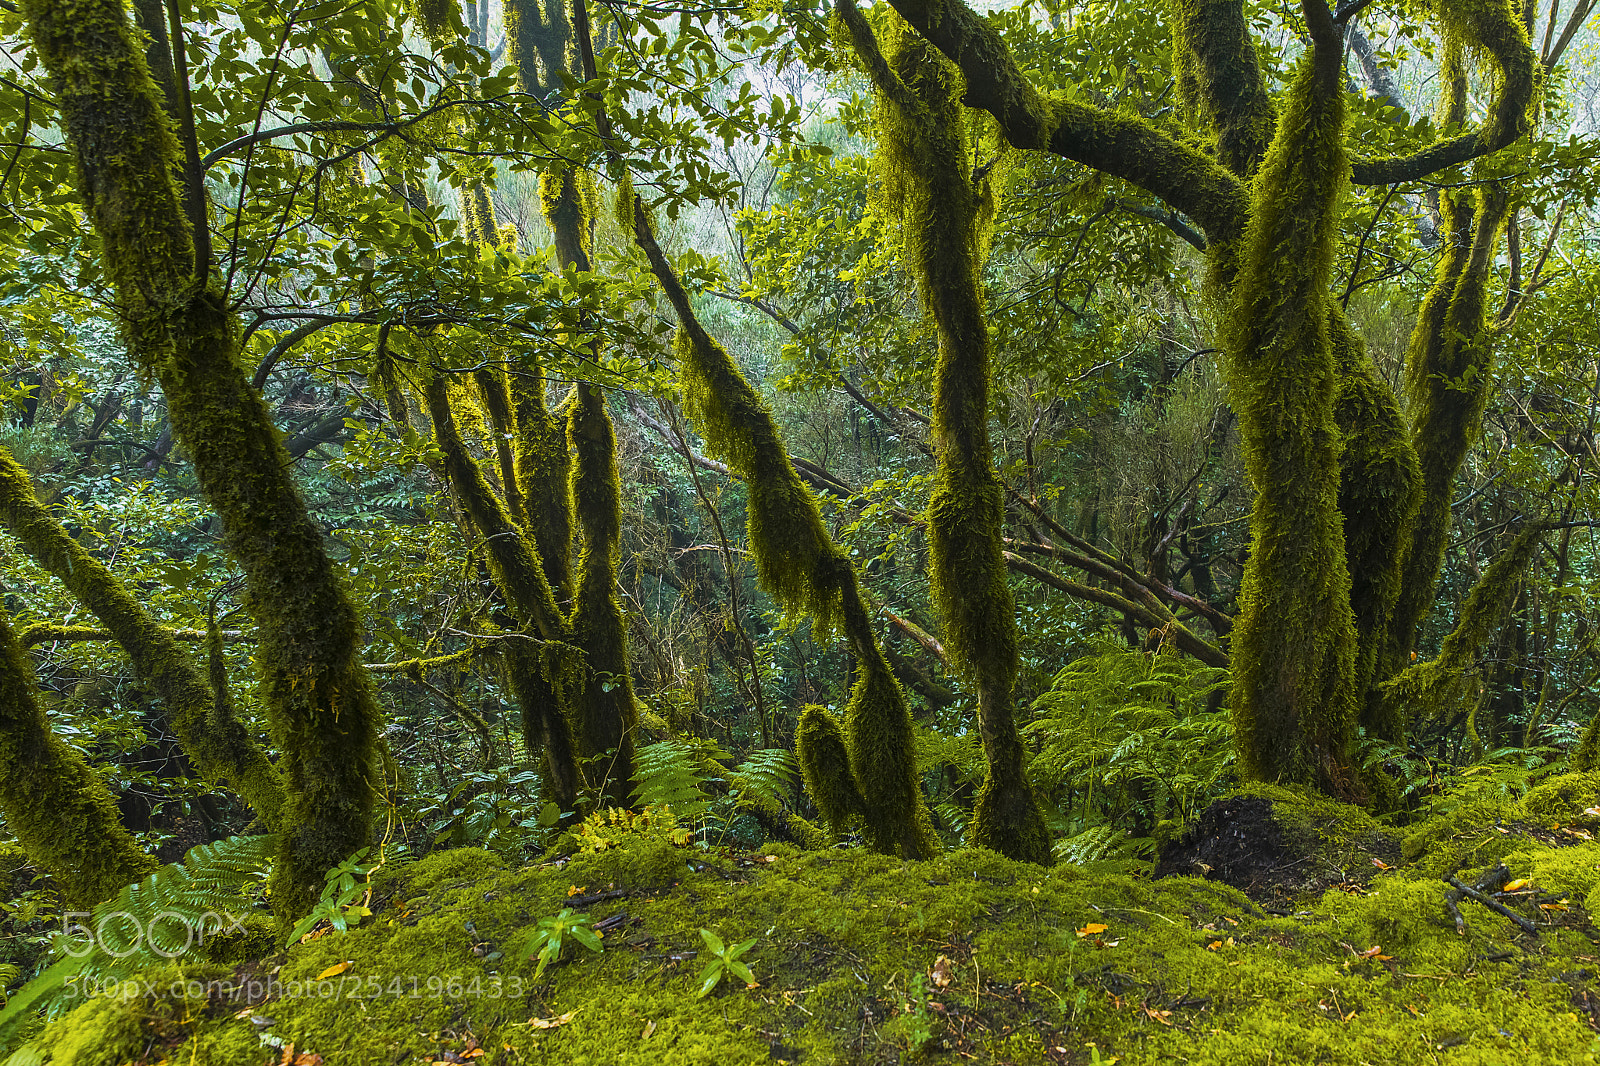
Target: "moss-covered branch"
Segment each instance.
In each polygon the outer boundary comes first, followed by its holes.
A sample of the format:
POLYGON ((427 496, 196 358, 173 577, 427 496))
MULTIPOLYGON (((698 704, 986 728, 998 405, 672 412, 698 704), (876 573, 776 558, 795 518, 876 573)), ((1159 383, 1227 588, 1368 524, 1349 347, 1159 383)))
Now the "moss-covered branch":
MULTIPOLYGON (((838 737, 840 744, 798 744, 809 792, 820 805, 831 797, 857 796, 870 843, 876 849, 910 858, 928 858, 938 849, 916 775, 911 721, 900 686, 877 644, 855 570, 827 533, 816 504, 790 462, 772 417, 723 347, 712 338, 698 319, 687 293, 659 245, 644 205, 627 189, 618 209, 680 320, 677 348, 688 409, 712 451, 745 479, 749 492, 747 533, 761 586, 786 610, 810 613, 820 634, 839 626, 849 641, 858 666, 858 678, 845 712, 848 740, 820 708, 808 708, 801 721, 801 735, 838 737)), ((826 817, 846 817, 847 807, 822 808, 826 817)))
MULTIPOLYGON (((37 501, 26 473, 4 449, 0 449, 0 519, 36 560, 59 579, 100 621, 129 656, 138 677, 161 697, 167 721, 189 759, 207 780, 232 787, 270 829, 277 829, 284 798, 282 783, 268 758, 242 724, 218 705, 215 693, 179 643, 181 636, 158 624, 97 558, 81 546, 37 501)), ((96 631, 75 627, 29 627, 23 645, 54 639, 102 639, 96 631)), ((207 631, 194 631, 203 639, 207 631)))
POLYGON ((960 68, 965 80, 965 103, 995 116, 1006 139, 1015 147, 1048 151, 1129 181, 1149 191, 1197 222, 1211 244, 1229 244, 1242 233, 1248 209, 1247 191, 1237 177, 1198 148, 1170 137, 1130 113, 1105 111, 1076 101, 1045 97, 1026 77, 998 31, 961 0, 890 0, 895 10, 960 68))
POLYGON ((120 822, 117 807, 102 781, 75 751, 52 733, 37 699, 31 671, 6 618, 0 614, 0 815, 31 861, 57 879, 67 906, 87 907, 112 897, 120 888, 143 877, 158 864, 142 853, 120 822))

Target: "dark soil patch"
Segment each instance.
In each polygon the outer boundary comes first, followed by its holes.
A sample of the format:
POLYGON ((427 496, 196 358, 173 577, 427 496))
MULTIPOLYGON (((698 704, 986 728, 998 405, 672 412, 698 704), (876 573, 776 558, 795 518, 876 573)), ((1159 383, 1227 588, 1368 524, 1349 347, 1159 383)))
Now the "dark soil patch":
POLYGON ((1152 875, 1157 878, 1176 875, 1199 876, 1234 886, 1270 911, 1285 911, 1308 897, 1319 895, 1331 887, 1345 885, 1356 891, 1364 888, 1380 870, 1390 868, 1400 862, 1396 839, 1381 834, 1344 848, 1345 854, 1336 855, 1308 832, 1287 833, 1276 817, 1274 802, 1259 796, 1237 795, 1214 802, 1184 834, 1165 847, 1152 875))

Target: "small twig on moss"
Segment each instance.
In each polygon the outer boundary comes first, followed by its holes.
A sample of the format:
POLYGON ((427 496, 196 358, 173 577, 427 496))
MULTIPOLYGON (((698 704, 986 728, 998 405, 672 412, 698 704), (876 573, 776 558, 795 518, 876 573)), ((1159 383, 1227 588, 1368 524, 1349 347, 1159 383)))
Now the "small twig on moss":
POLYGON ((1476 886, 1469 886, 1453 875, 1446 880, 1455 890, 1447 894, 1446 902, 1456 921, 1458 933, 1465 934, 1465 922, 1456 904, 1462 897, 1471 899, 1514 922, 1527 933, 1537 936, 1538 930, 1536 923, 1516 913, 1487 894, 1503 887, 1509 879, 1509 871, 1501 863, 1482 876, 1476 886))

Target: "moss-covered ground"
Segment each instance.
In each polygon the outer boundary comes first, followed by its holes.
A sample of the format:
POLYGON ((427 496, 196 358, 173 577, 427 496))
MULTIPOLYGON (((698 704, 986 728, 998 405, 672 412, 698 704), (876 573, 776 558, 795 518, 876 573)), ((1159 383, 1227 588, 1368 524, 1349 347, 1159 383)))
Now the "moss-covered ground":
POLYGON ((383 870, 365 926, 273 952, 270 941, 238 965, 198 964, 160 971, 131 995, 100 996, 53 1024, 22 1051, 23 1061, 63 1063, 482 1063, 668 1064, 968 1062, 989 1063, 1445 1064, 1590 1063, 1600 1052, 1600 945, 1588 914, 1600 905, 1600 845, 1588 840, 1600 777, 1568 775, 1524 798, 1467 806, 1412 827, 1392 864, 1357 845, 1379 838, 1357 812, 1354 831, 1336 832, 1322 806, 1275 795, 1288 841, 1322 839, 1352 875, 1273 914, 1235 888, 1193 876, 1145 879, 1068 867, 1046 870, 970 849, 915 863, 853 849, 803 851, 779 844, 748 853, 701 852, 649 835, 625 836, 605 851, 515 870, 487 852, 458 849, 383 870), (1463 901, 1464 936, 1447 912, 1445 875, 1469 877, 1497 861, 1531 883, 1503 901, 1540 925, 1534 935, 1472 901, 1463 901), (601 954, 572 943, 536 978, 536 923, 570 906, 605 929, 601 954), (755 938, 746 956, 759 986, 730 978, 697 999, 708 954, 700 928, 729 944, 755 938))

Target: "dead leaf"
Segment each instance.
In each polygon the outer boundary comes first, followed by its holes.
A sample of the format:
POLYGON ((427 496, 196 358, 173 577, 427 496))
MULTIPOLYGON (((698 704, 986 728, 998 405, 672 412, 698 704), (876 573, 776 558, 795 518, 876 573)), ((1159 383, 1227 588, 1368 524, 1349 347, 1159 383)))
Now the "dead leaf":
POLYGON ((1097 935, 1105 931, 1109 928, 1107 925, 1099 923, 1090 923, 1076 931, 1076 935, 1081 938, 1097 935))
POLYGON ((557 1017, 550 1019, 534 1017, 527 1023, 531 1028, 545 1030, 557 1028, 570 1022, 577 1012, 577 1008, 557 1017))
POLYGON ((1505 885, 1500 891, 1509 892, 1524 890, 1531 887, 1532 883, 1530 879, 1524 878, 1518 878, 1505 885))
POLYGON ((321 972, 316 979, 319 981, 342 974, 349 970, 353 964, 351 961, 347 960, 328 967, 321 972))
POLYGON ((768 864, 775 863, 779 857, 774 854, 766 854, 768 855, 757 856, 755 860, 756 862, 768 864))
POLYGON ((1356 957, 1360 959, 1370 959, 1376 957, 1381 957, 1381 946, 1375 945, 1366 950, 1356 953, 1356 957))
POLYGON ((1216 952, 1222 945, 1224 941, 1220 940, 1213 940, 1205 945, 1206 950, 1216 952))
POLYGON ((930 978, 934 987, 938 989, 946 989, 952 982, 952 976, 951 972, 952 960, 946 956, 941 954, 937 958, 930 971, 930 978))
POLYGON ((1389 870, 1393 868, 1388 864, 1379 859, 1372 859, 1372 864, 1376 867, 1383 870, 1389 870))
POLYGON ((642 1034, 641 1039, 647 1039, 651 1037, 655 1031, 657 1026, 655 1020, 650 1020, 647 1024, 642 1034))
POLYGON ((1143 1011, 1146 1016, 1159 1023, 1170 1027, 1173 1024, 1168 1020, 1172 1012, 1167 1010, 1154 1010, 1147 1006, 1144 1006, 1143 1011))
POLYGON ((580 895, 587 891, 587 886, 581 886, 571 885, 567 894, 569 898, 571 897, 580 895))
POLYGON ((1600 807, 1592 807, 1590 808, 1586 808, 1583 813, 1588 816, 1593 817, 1600 817, 1600 807))

